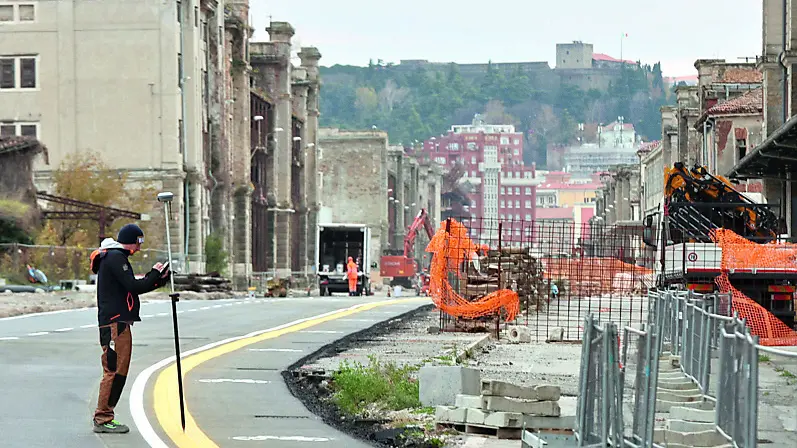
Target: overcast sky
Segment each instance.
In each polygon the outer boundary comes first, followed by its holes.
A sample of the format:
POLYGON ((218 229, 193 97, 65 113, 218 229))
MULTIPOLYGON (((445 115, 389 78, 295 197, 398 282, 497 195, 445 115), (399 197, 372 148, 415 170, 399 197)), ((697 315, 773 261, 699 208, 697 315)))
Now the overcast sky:
POLYGON ((293 44, 318 47, 322 54, 322 65, 346 64, 367 65, 369 59, 398 63, 400 59, 425 59, 438 62, 476 63, 490 61, 499 62, 546 61, 554 67, 555 44, 578 40, 594 44, 594 52, 620 57, 622 35, 629 34, 623 41, 623 58, 653 63, 661 60, 665 76, 695 75, 694 60, 701 58, 723 58, 730 62, 760 54, 762 34, 762 0, 725 0, 718 2, 703 0, 545 0, 399 0, 251 0, 251 18, 256 40, 269 40, 265 30, 270 20, 290 22, 297 31, 293 44))

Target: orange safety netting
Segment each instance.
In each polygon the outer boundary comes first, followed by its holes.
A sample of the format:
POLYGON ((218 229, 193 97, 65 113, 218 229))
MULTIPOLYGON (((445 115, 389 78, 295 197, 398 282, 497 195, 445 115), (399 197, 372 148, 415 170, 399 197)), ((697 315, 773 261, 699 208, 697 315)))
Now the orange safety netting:
POLYGON ((790 328, 770 312, 731 285, 728 274, 731 270, 747 269, 792 270, 796 269, 797 251, 797 245, 780 243, 757 244, 744 238, 730 230, 724 229, 717 229, 712 234, 712 239, 722 248, 721 274, 714 280, 721 292, 731 294, 733 311, 737 312, 740 318, 746 319, 747 324, 753 335, 759 336, 761 345, 770 346, 776 346, 797 345, 797 332, 790 328))
POLYGON ((488 294, 475 301, 469 301, 455 291, 448 280, 448 275, 452 273, 461 279, 464 273, 460 268, 463 262, 474 259, 479 251, 485 251, 486 247, 475 244, 468 236, 468 229, 462 224, 452 219, 441 223, 440 227, 427 246, 426 251, 433 254, 430 269, 430 281, 429 294, 438 308, 449 315, 457 317, 474 318, 503 312, 505 320, 509 321, 514 320, 520 310, 520 304, 518 295, 515 291, 504 289, 488 294))
POLYGON ((579 258, 542 258, 541 260, 545 267, 544 278, 557 280, 564 279, 568 280, 575 295, 590 295, 612 293, 628 293, 645 289, 653 285, 653 270, 624 262, 616 258, 602 257, 581 257, 579 258))

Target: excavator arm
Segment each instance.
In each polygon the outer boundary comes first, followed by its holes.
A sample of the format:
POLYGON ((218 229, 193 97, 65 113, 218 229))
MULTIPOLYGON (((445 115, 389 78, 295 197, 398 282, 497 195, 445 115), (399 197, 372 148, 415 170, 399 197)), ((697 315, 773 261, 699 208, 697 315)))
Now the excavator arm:
POLYGON ((419 230, 423 227, 430 241, 434 235, 434 229, 432 225, 426 209, 421 209, 415 218, 408 230, 408 232, 404 240, 404 256, 407 258, 413 258, 413 251, 416 238, 419 230))

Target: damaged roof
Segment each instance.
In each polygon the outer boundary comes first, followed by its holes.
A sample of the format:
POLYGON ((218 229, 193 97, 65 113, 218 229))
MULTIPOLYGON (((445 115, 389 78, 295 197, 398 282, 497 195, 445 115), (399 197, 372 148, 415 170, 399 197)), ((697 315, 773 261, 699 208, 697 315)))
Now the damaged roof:
POLYGON ((763 88, 757 88, 747 92, 742 95, 731 100, 720 103, 706 110, 696 122, 695 127, 699 127, 709 116, 738 115, 743 114, 758 114, 763 113, 763 88))

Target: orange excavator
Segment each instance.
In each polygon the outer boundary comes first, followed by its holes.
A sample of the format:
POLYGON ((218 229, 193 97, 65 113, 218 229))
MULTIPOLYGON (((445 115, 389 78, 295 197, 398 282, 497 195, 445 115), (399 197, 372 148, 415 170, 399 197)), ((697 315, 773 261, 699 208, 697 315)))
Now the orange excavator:
POLYGON ((426 209, 421 209, 410 226, 404 240, 403 252, 385 251, 380 260, 380 276, 391 278, 390 286, 401 286, 408 289, 415 288, 418 294, 428 292, 429 280, 428 269, 422 269, 413 255, 415 242, 419 231, 423 227, 430 241, 434 235, 434 229, 426 209))

